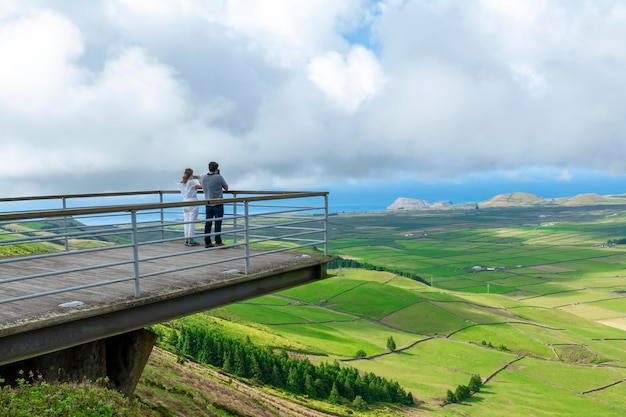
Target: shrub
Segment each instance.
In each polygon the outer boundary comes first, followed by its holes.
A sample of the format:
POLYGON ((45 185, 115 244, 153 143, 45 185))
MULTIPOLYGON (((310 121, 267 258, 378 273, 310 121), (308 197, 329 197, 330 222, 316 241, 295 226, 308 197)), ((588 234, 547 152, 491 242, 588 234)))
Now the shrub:
POLYGON ((16 387, 6 386, 0 387, 0 417, 58 416, 87 417, 133 417, 156 416, 157 414, 143 407, 138 401, 127 398, 117 391, 106 388, 103 383, 57 383, 49 384, 44 381, 33 378, 34 382, 29 382, 24 379, 20 379, 16 387))
POLYGON ((356 358, 362 359, 367 357, 367 353, 363 350, 358 350, 355 355, 356 358))

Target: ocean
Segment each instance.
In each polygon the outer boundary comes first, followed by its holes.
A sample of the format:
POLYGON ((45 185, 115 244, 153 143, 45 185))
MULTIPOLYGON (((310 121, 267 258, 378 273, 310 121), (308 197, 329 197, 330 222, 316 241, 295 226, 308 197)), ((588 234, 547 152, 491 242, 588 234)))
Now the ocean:
POLYGON ((513 181, 499 180, 466 182, 461 184, 440 182, 436 183, 394 183, 382 185, 378 184, 344 187, 332 187, 325 189, 329 194, 329 212, 346 212, 377 211, 386 210, 397 198, 402 197, 425 200, 432 204, 441 201, 449 201, 454 204, 469 203, 477 203, 488 200, 499 194, 518 192, 524 192, 536 195, 543 198, 553 198, 574 196, 579 194, 594 193, 601 195, 613 195, 626 193, 626 179, 622 177, 605 177, 598 178, 591 176, 573 181, 513 181))
MULTIPOLYGON (((425 200, 432 204, 441 201, 448 201, 454 204, 483 202, 501 193, 524 192, 533 194, 543 198, 552 198, 565 197, 588 193, 595 193, 601 195, 622 194, 626 193, 626 177, 616 177, 587 175, 574 181, 513 181, 500 179, 468 181, 462 183, 440 182, 431 182, 375 183, 360 185, 322 187, 314 189, 304 189, 300 191, 329 191, 329 213, 383 211, 400 197, 425 200)), ((61 208, 59 200, 49 201, 10 203, 0 203, 0 212, 54 209, 61 208)), ((116 198, 115 204, 125 204, 158 201, 153 197, 142 200, 132 197, 116 198)), ((79 199, 70 199, 69 207, 77 207, 84 206, 86 202, 79 199)), ((166 201, 179 201, 179 194, 166 195, 166 201)))

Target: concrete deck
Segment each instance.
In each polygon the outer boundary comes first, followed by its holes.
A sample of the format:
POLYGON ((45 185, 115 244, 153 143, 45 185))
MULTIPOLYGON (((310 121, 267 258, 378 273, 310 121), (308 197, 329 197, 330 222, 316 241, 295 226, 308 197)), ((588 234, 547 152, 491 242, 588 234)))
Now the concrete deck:
MULTIPOLYGON (((108 285, 0 304, 0 365, 138 329, 153 324, 166 321, 231 303, 314 281, 325 277, 325 264, 335 258, 328 256, 312 256, 291 252, 278 252, 250 258, 250 271, 244 275, 245 263, 242 247, 230 247, 206 249, 202 246, 185 248, 180 242, 167 242, 142 246, 140 257, 151 257, 180 252, 177 256, 153 260, 141 264, 141 274, 179 268, 198 263, 199 259, 225 262, 141 278, 141 297, 134 297, 135 280, 131 280, 108 285), (82 305, 75 307, 61 307, 60 305, 80 300, 82 305)), ((57 276, 5 283, 0 286, 0 299, 31 293, 93 282, 100 282, 120 276, 133 276, 133 263, 99 269, 73 272, 57 276)), ((0 279, 33 274, 43 271, 72 269, 97 263, 106 264, 129 259, 130 248, 117 248, 105 252, 69 253, 59 257, 5 264, 0 267, 0 279)))

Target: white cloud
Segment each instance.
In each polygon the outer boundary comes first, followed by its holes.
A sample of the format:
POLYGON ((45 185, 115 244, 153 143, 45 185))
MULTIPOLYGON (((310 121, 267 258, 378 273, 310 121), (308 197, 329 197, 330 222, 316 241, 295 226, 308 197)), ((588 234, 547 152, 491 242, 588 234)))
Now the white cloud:
POLYGON ((530 66, 523 64, 512 64, 511 69, 513 77, 520 87, 528 91, 529 95, 534 98, 537 98, 545 94, 549 87, 548 84, 543 75, 530 66))
POLYGON ((157 18, 166 18, 170 17, 174 14, 189 12, 196 8, 193 1, 183 0, 162 0, 158 1, 144 0, 118 0, 109 2, 109 7, 112 12, 119 13, 129 12, 138 15, 145 16, 149 16, 157 18))
POLYGON ((380 66, 372 52, 360 46, 354 46, 345 57, 336 52, 329 52, 322 56, 314 58, 309 66, 309 78, 332 99, 349 112, 354 112, 363 101, 373 98, 384 85, 384 77, 380 66))
POLYGON ((302 2, 287 0, 170 0, 162 1, 100 0, 87 3, 56 0, 11 1, 0 4, 0 63, 0 195, 140 189, 169 187, 187 165, 201 172, 211 158, 219 161, 233 188, 305 187, 368 182, 374 179, 454 179, 471 173, 528 172, 528 167, 550 173, 546 178, 561 178, 576 170, 626 171, 622 162, 626 124, 621 112, 626 103, 626 5, 623 0, 536 0, 503 2, 494 0, 433 1, 317 0, 302 2), (356 33, 360 44, 350 44, 343 35, 356 33), (42 166, 49 181, 41 182, 42 166))
POLYGON ((57 13, 42 11, 31 15, 27 15, 5 24, 0 27, 0 66, 0 101, 25 111, 34 111, 45 106, 58 95, 62 94, 66 84, 74 82, 81 74, 70 63, 83 52, 83 46, 79 31, 71 23, 57 13))

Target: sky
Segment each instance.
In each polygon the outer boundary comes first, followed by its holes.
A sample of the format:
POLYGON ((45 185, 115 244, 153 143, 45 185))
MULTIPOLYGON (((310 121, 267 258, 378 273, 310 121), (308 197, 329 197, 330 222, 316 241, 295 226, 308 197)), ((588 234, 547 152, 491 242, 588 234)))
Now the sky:
POLYGON ((442 187, 488 189, 480 184, 506 184, 502 192, 542 190, 545 198, 565 192, 598 192, 590 179, 616 187, 606 192, 619 193, 626 174, 626 116, 626 0, 90 0, 0 0, 0 197, 95 192, 173 189, 187 166, 202 174, 210 161, 217 161, 232 190, 360 190, 375 194, 377 189, 412 190, 406 197, 425 198, 418 190, 442 187))

